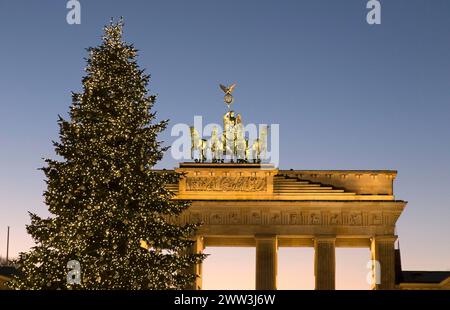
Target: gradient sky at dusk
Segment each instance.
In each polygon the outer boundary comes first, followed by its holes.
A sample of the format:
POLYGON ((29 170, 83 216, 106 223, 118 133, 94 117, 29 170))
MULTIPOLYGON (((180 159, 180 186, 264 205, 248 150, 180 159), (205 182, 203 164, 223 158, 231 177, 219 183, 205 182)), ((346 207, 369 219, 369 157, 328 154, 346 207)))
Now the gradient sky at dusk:
MULTIPOLYGON (((150 92, 159 95, 156 107, 160 118, 170 118, 171 123, 193 123, 193 115, 202 115, 207 122, 219 122, 225 109, 218 84, 236 82, 235 110, 243 114, 244 123, 280 123, 280 169, 395 169, 399 173, 395 183, 396 198, 410 202, 398 222, 397 230, 401 246, 404 270, 450 270, 450 28, 450 0, 412 0, 382 1, 382 25, 371 26, 366 23, 366 0, 250 1, 172 1, 80 1, 82 5, 81 25, 67 25, 66 20, 66 1, 40 1, 0 0, 0 255, 5 256, 6 226, 11 225, 11 252, 15 255, 33 245, 23 226, 29 222, 27 211, 47 215, 42 196, 44 189, 43 173, 36 169, 44 165, 42 157, 54 157, 51 141, 58 139, 57 114, 66 115, 71 101, 70 91, 80 91, 87 46, 99 45, 103 27, 113 17, 125 16, 125 39, 140 49, 139 64, 152 75, 150 92)), ((212 254, 205 263, 204 288, 254 288, 254 249, 209 248, 205 251, 212 254)), ((313 288, 313 249, 282 248, 280 252, 279 288, 313 288)), ((337 249, 337 288, 367 288, 365 280, 368 249, 337 249)), ((167 155, 160 167, 173 168, 177 163, 167 155)), ((170 127, 161 139, 171 142, 170 127)))

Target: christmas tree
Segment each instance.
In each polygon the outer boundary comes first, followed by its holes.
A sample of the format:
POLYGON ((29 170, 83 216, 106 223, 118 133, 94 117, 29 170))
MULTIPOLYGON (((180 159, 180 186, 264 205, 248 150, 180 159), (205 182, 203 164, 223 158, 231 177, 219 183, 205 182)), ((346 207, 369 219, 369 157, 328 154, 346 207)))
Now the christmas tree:
POLYGON ((167 127, 167 121, 155 122, 155 113, 151 111, 156 97, 148 94, 147 89, 150 77, 139 68, 136 61, 137 51, 133 46, 125 43, 122 38, 123 22, 107 25, 100 46, 88 49, 89 53, 86 70, 87 74, 82 81, 84 93, 73 93, 73 102, 70 109, 70 120, 59 118, 60 142, 54 142, 55 150, 62 160, 47 159, 43 170, 46 176, 47 188, 44 194, 46 205, 53 216, 45 219, 30 213, 32 223, 26 228, 37 244, 28 252, 21 253, 16 263, 22 276, 11 281, 10 287, 20 289, 182 289, 190 286, 194 281, 193 267, 204 259, 203 255, 189 252, 193 242, 189 238, 196 231, 197 225, 177 225, 170 219, 178 215, 189 206, 189 202, 172 200, 173 194, 165 188, 165 184, 177 182, 177 176, 171 173, 152 170, 167 149, 157 138, 158 134, 167 127))

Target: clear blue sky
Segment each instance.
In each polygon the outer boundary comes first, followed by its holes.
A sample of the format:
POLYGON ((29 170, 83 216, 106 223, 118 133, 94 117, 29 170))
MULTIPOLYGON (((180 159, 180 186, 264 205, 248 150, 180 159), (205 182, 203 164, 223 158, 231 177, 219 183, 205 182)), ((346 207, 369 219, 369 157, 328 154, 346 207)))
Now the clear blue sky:
MULTIPOLYGON (((42 194, 44 189, 43 174, 36 169, 43 165, 42 157, 54 157, 51 141, 58 138, 57 114, 66 115, 71 101, 70 92, 80 90, 87 47, 99 44, 103 26, 113 17, 125 16, 125 39, 140 49, 139 64, 152 75, 150 91, 159 95, 156 107, 161 118, 170 118, 172 123, 192 123, 194 115, 202 115, 210 122, 219 122, 224 109, 218 83, 237 82, 235 109, 243 114, 245 122, 280 124, 280 168, 309 169, 396 169, 399 173, 395 186, 397 198, 410 201, 399 221, 398 228, 405 269, 450 269, 450 138, 450 0, 382 0, 382 25, 370 26, 365 22, 367 0, 241 1, 82 1, 81 25, 67 25, 66 20, 66 1, 40 1, 0 0, 0 253, 4 257, 6 226, 12 225, 12 253, 26 249, 32 244, 24 229, 28 210, 46 215, 42 194)), ((176 163, 167 157, 161 165, 171 169, 176 163)), ((285 261, 295 264, 288 254, 285 261)), ((162 138, 172 141, 168 133, 162 138)))

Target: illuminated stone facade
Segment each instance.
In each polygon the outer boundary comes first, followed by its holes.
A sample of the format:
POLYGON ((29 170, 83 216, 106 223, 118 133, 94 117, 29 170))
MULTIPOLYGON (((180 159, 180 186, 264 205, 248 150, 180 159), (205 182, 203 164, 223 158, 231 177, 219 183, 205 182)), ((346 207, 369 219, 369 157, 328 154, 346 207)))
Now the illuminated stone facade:
MULTIPOLYGON (((279 247, 313 247, 315 251, 315 285, 317 289, 335 289, 335 247, 362 247, 371 249, 373 263, 374 273, 379 275, 379 281, 372 286, 376 289, 395 289, 395 254, 394 243, 397 238, 395 231, 396 222, 406 205, 406 201, 396 200, 393 190, 393 184, 397 171, 342 171, 278 170, 269 165, 251 164, 182 163, 176 172, 184 174, 179 183, 168 186, 176 194, 175 199, 185 199, 192 200, 192 206, 177 219, 180 223, 202 223, 197 235, 195 251, 200 252, 207 246, 243 246, 256 247, 256 289, 277 289, 277 252, 279 247)), ((196 272, 199 276, 195 288, 201 289, 201 266, 196 266, 196 272)))

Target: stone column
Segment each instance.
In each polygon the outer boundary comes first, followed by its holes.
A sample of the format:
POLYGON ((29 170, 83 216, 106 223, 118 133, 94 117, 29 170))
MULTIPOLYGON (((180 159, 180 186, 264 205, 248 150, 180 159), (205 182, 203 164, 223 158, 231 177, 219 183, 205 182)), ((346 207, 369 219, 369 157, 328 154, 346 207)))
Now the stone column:
POLYGON ((255 235, 256 245, 256 284, 255 286, 256 290, 275 290, 277 285, 276 281, 277 275, 277 256, 278 244, 276 235, 255 235))
POLYGON ((373 264, 374 279, 374 283, 372 285, 373 289, 389 290, 395 288, 395 252, 394 243, 397 238, 398 237, 391 235, 387 236, 376 236, 371 239, 371 256, 373 264))
POLYGON ((315 290, 335 290, 335 237, 316 237, 314 241, 315 257, 315 264, 314 268, 315 280, 315 290))
MULTIPOLYGON (((201 264, 197 264, 192 267, 192 272, 197 276, 195 282, 190 289, 195 290, 201 290, 202 286, 202 264, 200 263, 201 264)), ((204 246, 203 237, 199 236, 195 238, 195 242, 192 246, 191 253, 195 254, 199 254, 203 252, 204 248, 204 246)))

